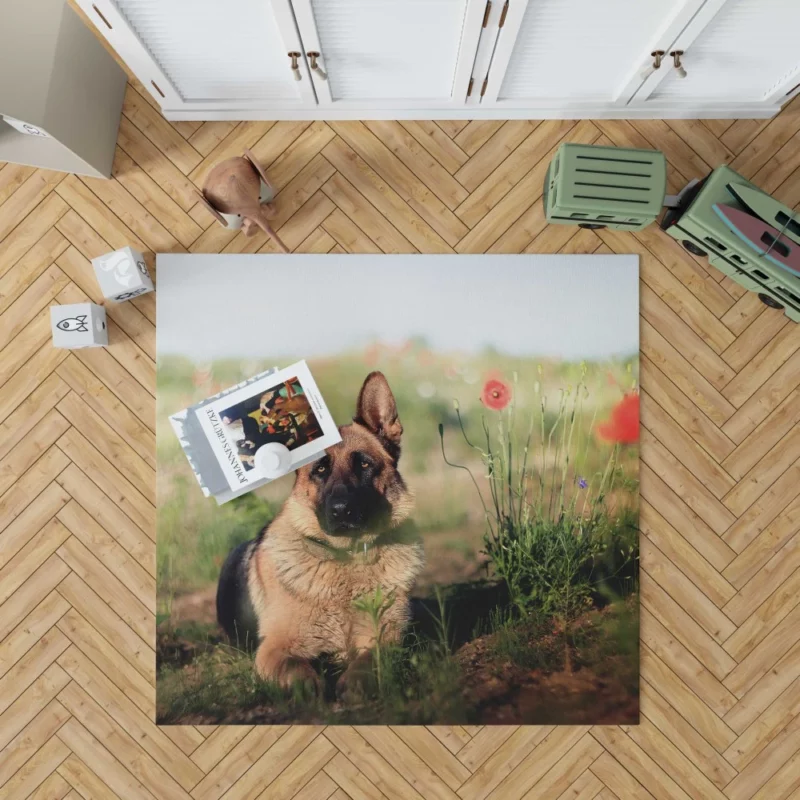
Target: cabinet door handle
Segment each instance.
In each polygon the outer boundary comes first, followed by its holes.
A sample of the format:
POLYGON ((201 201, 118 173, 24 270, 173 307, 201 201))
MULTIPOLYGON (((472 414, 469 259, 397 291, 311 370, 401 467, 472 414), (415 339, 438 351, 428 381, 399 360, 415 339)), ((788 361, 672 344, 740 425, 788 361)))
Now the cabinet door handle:
POLYGON ((687 77, 687 72, 682 63, 681 58, 684 54, 683 50, 670 51, 670 55, 673 59, 674 67, 676 69, 678 77, 682 79, 687 77))
POLYGON ((290 66, 293 73, 294 80, 298 81, 302 80, 302 76, 299 67, 298 60, 301 56, 300 52, 292 51, 287 54, 291 60, 290 66))
POLYGON ((651 53, 651 57, 653 58, 653 62, 640 72, 640 76, 642 80, 646 80, 654 71, 660 69, 665 52, 660 50, 656 50, 651 53))
POLYGON ((327 79, 327 73, 317 64, 317 59, 321 58, 321 54, 315 51, 311 51, 306 54, 310 61, 310 69, 318 75, 321 80, 326 81, 327 79))

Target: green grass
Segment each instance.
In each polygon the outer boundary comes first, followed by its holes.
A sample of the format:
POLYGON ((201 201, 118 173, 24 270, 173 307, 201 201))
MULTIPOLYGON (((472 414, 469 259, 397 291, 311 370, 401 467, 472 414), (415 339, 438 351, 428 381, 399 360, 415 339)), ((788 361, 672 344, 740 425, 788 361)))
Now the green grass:
POLYGON ((169 613, 169 601, 174 594, 202 588, 217 581, 224 559, 233 547, 257 536, 260 531, 275 515, 275 506, 256 493, 250 493, 221 506, 203 496, 192 476, 175 475, 170 495, 162 500, 159 507, 158 523, 157 574, 161 613, 169 613))
MULTIPOLYGON (((160 724, 199 722, 266 724, 296 723, 411 724, 479 724, 481 720, 480 700, 464 690, 463 663, 450 650, 447 633, 443 628, 430 639, 411 632, 402 645, 381 647, 381 678, 367 684, 364 693, 345 702, 336 698, 334 688, 342 666, 328 661, 322 664, 322 692, 319 696, 298 683, 289 692, 258 678, 253 668, 253 655, 211 642, 188 665, 162 664, 157 677, 157 716, 160 724)), ((578 674, 590 674, 613 684, 620 698, 638 695, 638 615, 636 596, 582 616, 570 630, 570 660, 578 674)), ((488 680, 513 668, 517 674, 535 670, 546 688, 548 676, 563 674, 564 659, 563 640, 555 619, 532 615, 522 618, 512 613, 497 611, 480 638, 481 673, 488 680)), ((593 698, 584 680, 569 703, 590 719, 593 698)), ((553 693, 554 705, 564 699, 553 693)))
POLYGON ((285 692, 274 684, 260 680, 253 669, 253 658, 247 653, 223 646, 217 646, 214 650, 198 655, 189 667, 159 669, 157 684, 158 723, 163 724, 176 723, 194 715, 200 715, 204 719, 224 719, 229 716, 255 709, 269 709, 268 713, 280 719, 296 716, 297 721, 301 722, 318 712, 313 697, 303 695, 300 686, 296 697, 285 692))

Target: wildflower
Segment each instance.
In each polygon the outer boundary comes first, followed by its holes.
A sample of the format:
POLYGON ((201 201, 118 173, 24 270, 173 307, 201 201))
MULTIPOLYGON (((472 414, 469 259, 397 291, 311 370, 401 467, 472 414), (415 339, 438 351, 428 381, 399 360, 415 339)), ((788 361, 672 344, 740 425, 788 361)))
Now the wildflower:
POLYGON ((585 479, 584 477, 578 477, 578 484, 579 488, 584 489, 588 488, 588 483, 585 479))
POLYGON ((511 399, 512 393, 510 385, 502 379, 496 378, 490 378, 484 385, 480 400, 484 406, 490 409, 499 411, 505 408, 509 403, 511 399))
POLYGON ((627 444, 638 442, 639 438, 639 393, 628 393, 614 406, 611 412, 611 418, 597 426, 597 434, 602 440, 614 443, 627 444))

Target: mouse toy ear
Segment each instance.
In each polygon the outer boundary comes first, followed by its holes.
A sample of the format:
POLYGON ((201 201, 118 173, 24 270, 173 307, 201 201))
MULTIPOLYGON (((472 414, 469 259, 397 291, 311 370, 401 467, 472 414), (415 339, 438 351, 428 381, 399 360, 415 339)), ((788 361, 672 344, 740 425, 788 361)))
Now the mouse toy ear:
POLYGON ((243 156, 254 168, 262 181, 270 188, 274 194, 271 184, 265 172, 253 154, 249 149, 245 149, 243 156))
POLYGON ((367 427, 380 438, 388 452, 396 459, 399 457, 401 437, 404 429, 399 419, 395 398, 383 373, 376 371, 367 376, 359 394, 355 421, 367 427))
POLYGON ((217 209, 213 206, 207 198, 204 193, 196 192, 199 199, 216 220, 225 227, 227 228, 228 226, 227 222, 217 209))

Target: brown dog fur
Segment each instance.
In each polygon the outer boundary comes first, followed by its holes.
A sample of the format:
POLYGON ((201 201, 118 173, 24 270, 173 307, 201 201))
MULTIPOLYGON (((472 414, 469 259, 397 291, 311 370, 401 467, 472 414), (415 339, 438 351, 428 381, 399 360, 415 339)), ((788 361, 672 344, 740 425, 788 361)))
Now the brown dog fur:
POLYGON ((309 660, 324 653, 333 654, 352 666, 341 679, 346 685, 349 673, 364 661, 375 644, 375 634, 371 620, 352 606, 354 600, 381 587, 385 595, 393 592, 395 600, 381 621, 386 624, 385 640, 398 642, 408 621, 408 594, 424 563, 421 544, 398 535, 411 514, 414 500, 397 469, 402 431, 394 398, 385 377, 378 372, 369 375, 362 386, 353 423, 341 428, 342 442, 328 451, 324 482, 319 461, 298 470, 292 494, 252 549, 247 570, 249 595, 258 620, 260 642, 254 666, 261 677, 288 685, 297 679, 317 681, 309 660), (363 453, 376 467, 372 483, 389 510, 381 530, 368 529, 354 538, 352 551, 343 558, 343 537, 328 534, 317 517, 326 481, 342 485, 352 480, 353 458, 358 459, 363 453))

